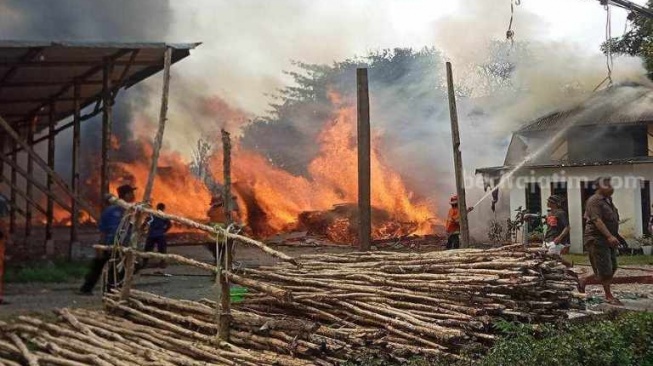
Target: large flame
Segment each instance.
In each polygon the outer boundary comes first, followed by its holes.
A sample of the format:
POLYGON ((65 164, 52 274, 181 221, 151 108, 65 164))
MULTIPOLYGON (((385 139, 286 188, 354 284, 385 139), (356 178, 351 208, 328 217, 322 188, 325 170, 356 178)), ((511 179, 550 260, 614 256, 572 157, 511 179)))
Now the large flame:
MULTIPOLYGON (((297 176, 273 165, 259 153, 242 148, 235 140, 232 155, 232 183, 241 211, 241 217, 258 237, 301 228, 309 222, 329 217, 324 229, 328 238, 337 242, 350 243, 356 240, 355 227, 358 217, 355 203, 358 195, 357 178, 356 110, 351 103, 344 103, 338 94, 332 93, 331 98, 334 109, 333 117, 326 122, 316 142, 320 147, 318 155, 309 163, 307 176, 297 176)), ((411 234, 427 234, 432 232, 434 224, 440 223, 435 214, 425 203, 415 199, 399 175, 384 162, 381 152, 381 142, 377 135, 372 144, 371 161, 373 220, 373 238, 382 238, 411 234)), ((164 202, 169 212, 198 220, 208 220, 206 215, 211 198, 209 190, 189 169, 189 163, 180 154, 163 149, 159 158, 157 174, 152 191, 152 204, 164 202)), ((130 157, 111 164, 112 178, 109 186, 113 193, 122 184, 128 183, 137 187, 136 197, 140 202, 149 174, 152 154, 151 137, 154 133, 150 124, 141 117, 136 120, 133 141, 119 141, 112 135, 112 145, 129 153, 113 155, 130 157)), ((222 183, 222 150, 216 149, 209 163, 216 180, 222 183)), ((55 223, 70 224, 70 215, 55 205, 55 223)), ((97 195, 99 184, 99 173, 85 181, 87 190, 97 195)))
MULTIPOLYGON (((357 181, 357 150, 355 137, 356 115, 354 106, 342 103, 335 94, 332 98, 336 111, 334 118, 326 124, 317 141, 320 145, 320 154, 308 165, 309 177, 295 176, 284 170, 274 167, 264 158, 258 154, 236 147, 232 154, 233 165, 232 174, 241 203, 242 213, 249 222, 253 221, 251 209, 254 201, 257 211, 256 215, 265 217, 265 234, 287 230, 296 226, 300 215, 305 212, 331 210, 335 205, 356 202, 358 194, 357 181)), ((373 234, 377 238, 395 235, 416 234, 426 234, 432 232, 432 224, 437 222, 435 213, 423 202, 415 202, 410 191, 406 187, 399 175, 391 170, 381 157, 378 143, 375 143, 371 153, 372 195, 372 206, 388 213, 391 217, 383 223, 375 223, 373 234)), ((217 153, 212 161, 212 169, 214 173, 222 172, 222 156, 217 153)), ((342 232, 348 230, 341 217, 328 230, 342 232)), ((340 233, 331 233, 330 238, 339 241, 351 240, 351 236, 340 233)), ((220 181, 221 175, 216 173, 216 178, 220 181)))

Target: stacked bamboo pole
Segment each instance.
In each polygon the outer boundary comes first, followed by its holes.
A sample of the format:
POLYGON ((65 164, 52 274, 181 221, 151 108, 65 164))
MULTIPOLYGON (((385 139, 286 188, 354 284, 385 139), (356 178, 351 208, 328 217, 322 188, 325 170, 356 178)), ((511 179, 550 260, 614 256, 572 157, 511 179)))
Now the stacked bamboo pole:
MULTIPOLYGON (((486 250, 463 250, 414 254, 387 252, 311 255, 298 258, 301 267, 285 264, 267 268, 245 269, 238 273, 224 271, 230 282, 249 288, 253 292, 241 303, 233 306, 230 342, 249 349, 273 351, 278 353, 327 362, 354 356, 361 346, 370 347, 398 359, 416 354, 457 358, 464 346, 473 343, 488 348, 495 341, 494 320, 503 319, 538 323, 565 319, 567 310, 582 307, 582 295, 576 292, 577 279, 563 265, 540 250, 523 251, 517 246, 486 250), (302 333, 280 329, 269 333, 269 325, 256 328, 247 319, 266 319, 266 323, 304 325, 302 333), (338 328, 337 334, 327 333, 338 328)), ((209 338, 218 328, 213 314, 221 308, 212 301, 197 303, 158 298, 136 292, 125 304, 108 297, 107 306, 111 309, 124 312, 134 321, 150 321, 143 314, 168 323, 168 329, 174 326, 191 332, 183 335, 199 340, 198 332, 209 338)), ((215 271, 216 267, 179 256, 135 252, 137 256, 164 257, 169 261, 215 271)))
MULTIPOLYGON (((170 322, 107 299, 108 305, 128 312, 128 316, 139 320, 133 321, 101 312, 80 309, 70 310, 64 309, 57 312, 58 322, 47 322, 30 316, 22 316, 10 324, 0 324, 0 365, 61 365, 68 366, 89 365, 108 366, 112 365, 127 366, 138 365, 191 366, 214 365, 265 365, 308 366, 316 363, 268 351, 247 350, 234 344, 215 341, 215 337, 195 331, 187 330, 170 322)), ((130 304, 137 301, 130 298, 130 304)))
POLYGON ((473 342, 488 346, 494 341, 492 325, 495 320, 502 319, 537 323, 565 319, 567 310, 582 307, 582 295, 576 292, 577 278, 555 259, 538 250, 528 251, 515 251, 515 247, 487 250, 464 250, 411 254, 388 252, 311 255, 298 258, 302 268, 285 265, 255 269, 243 269, 242 276, 292 293, 292 301, 284 302, 265 293, 257 293, 247 298, 240 306, 259 315, 297 316, 339 326, 373 328, 387 332, 387 341, 401 353, 411 353, 418 349, 420 353, 452 355, 458 354, 464 345, 473 342))

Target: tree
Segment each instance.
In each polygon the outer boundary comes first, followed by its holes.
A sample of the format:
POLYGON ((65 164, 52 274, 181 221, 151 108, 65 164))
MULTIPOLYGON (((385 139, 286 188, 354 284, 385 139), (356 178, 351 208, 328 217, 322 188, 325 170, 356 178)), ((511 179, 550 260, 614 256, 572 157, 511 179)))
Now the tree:
MULTIPOLYGON (((601 46, 601 50, 606 53, 609 51, 614 53, 635 56, 639 56, 643 59, 646 70, 647 70, 649 79, 653 79, 653 19, 632 13, 627 17, 631 23, 632 29, 627 32, 621 37, 616 37, 606 42, 601 46)), ((653 0, 647 0, 647 7, 653 8, 653 0)))

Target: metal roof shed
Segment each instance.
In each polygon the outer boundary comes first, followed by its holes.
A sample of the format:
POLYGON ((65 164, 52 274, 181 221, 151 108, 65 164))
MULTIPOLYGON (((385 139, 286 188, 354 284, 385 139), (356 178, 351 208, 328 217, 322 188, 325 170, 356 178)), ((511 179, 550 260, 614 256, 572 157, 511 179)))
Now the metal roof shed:
MULTIPOLYGON (((48 219, 46 227, 46 240, 51 236, 53 206, 54 202, 71 212, 72 217, 76 218, 80 207, 95 217, 94 209, 79 197, 78 169, 79 145, 79 126, 82 121, 102 113, 102 144, 101 191, 103 196, 108 193, 108 152, 110 145, 112 116, 111 107, 118 91, 123 88, 128 88, 188 56, 199 43, 176 44, 160 43, 51 42, 0 41, 0 140, 1 180, 11 188, 11 202, 10 225, 12 232, 15 228, 15 212, 22 212, 26 220, 26 236, 29 236, 32 207, 45 213, 48 219), (63 179, 54 172, 54 137, 58 132, 73 126, 73 185, 69 188, 63 179), (49 174, 47 187, 34 180, 32 174, 34 162, 49 174), (32 187, 36 187, 48 196, 48 206, 44 209, 31 198, 32 187), (47 162, 33 151, 32 145, 48 139, 48 151, 47 162), (53 183, 57 184, 73 199, 70 206, 52 193, 53 183), (17 164, 16 153, 23 149, 29 154, 26 169, 17 164), (25 177, 27 182, 24 192, 16 186, 16 173, 25 177), (15 206, 17 193, 27 202, 25 211, 15 206), (3 173, 5 163, 11 167, 11 180, 5 179, 3 173), (56 122, 73 115, 73 122, 57 127, 56 122), (81 116, 81 110, 94 103, 96 107, 86 116, 81 116), (48 128, 48 134, 36 140, 33 135, 48 128), (164 62, 167 53, 171 59, 168 65, 164 62)), ((71 241, 76 241, 77 220, 73 219, 71 241)))

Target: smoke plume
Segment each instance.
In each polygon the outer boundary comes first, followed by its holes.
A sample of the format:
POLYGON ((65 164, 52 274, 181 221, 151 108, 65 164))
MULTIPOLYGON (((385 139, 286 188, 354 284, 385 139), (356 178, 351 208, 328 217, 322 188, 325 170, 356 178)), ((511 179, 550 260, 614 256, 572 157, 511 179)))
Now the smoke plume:
MULTIPOLYGON (((443 62, 452 60, 457 93, 463 157, 467 176, 480 167, 502 165, 512 130, 539 116, 582 100, 606 77, 605 57, 596 49, 579 48, 573 41, 548 41, 543 30, 552 26, 523 7, 517 7, 512 28, 516 34, 514 43, 504 40, 510 16, 507 0, 503 7, 486 0, 461 0, 455 3, 430 5, 425 2, 364 1, 341 2, 335 7, 332 1, 197 1, 189 2, 60 0, 55 7, 50 1, 18 0, 0 4, 0 32, 9 38, 135 41, 134 40, 200 41, 204 43, 188 58, 173 67, 169 120, 164 147, 188 158, 198 138, 207 137, 217 143, 219 129, 226 126, 249 148, 264 155, 297 175, 305 174, 305 168, 319 151, 314 140, 328 118, 314 118, 331 113, 330 105, 319 105, 291 123, 289 133, 256 137, 244 127, 268 114, 271 96, 294 81, 285 71, 296 71, 291 60, 326 65, 379 50, 400 47, 435 47, 439 52, 427 64, 408 63, 392 83, 379 81, 388 75, 370 75, 372 125, 386 161, 405 180, 410 190, 427 201, 440 216, 446 212, 449 194, 455 192, 448 107, 443 62), (414 27, 399 26, 403 10, 422 24, 414 27), (455 14, 441 19, 427 14, 434 8, 455 14)), ((129 159, 138 154, 124 146, 136 134, 152 136, 160 101, 160 80, 156 77, 131 91, 125 92, 118 101, 114 126, 124 148, 114 153, 121 159, 129 159)), ((634 80, 645 74, 639 59, 618 57, 612 77, 615 81, 634 80)), ((99 120, 84 122, 84 151, 99 147, 99 120)), ((483 237, 490 212, 487 201, 472 216, 475 236, 483 237)), ((61 173, 68 177, 66 170, 68 133, 58 137, 61 173)), ((355 91, 355 76, 352 69, 342 89, 355 91)), ((482 190, 469 190, 469 204, 481 197, 482 190)))

